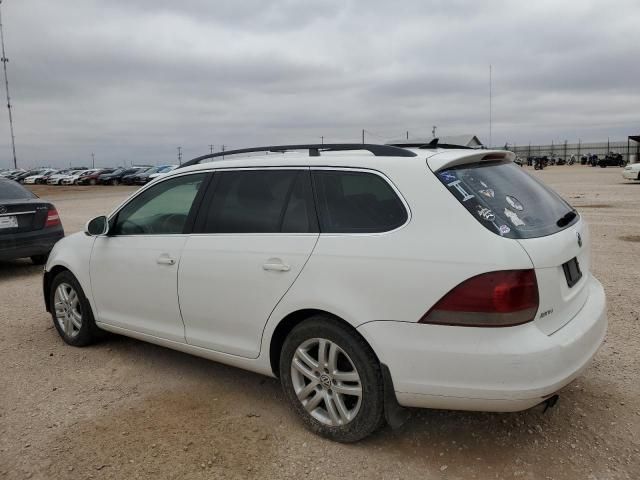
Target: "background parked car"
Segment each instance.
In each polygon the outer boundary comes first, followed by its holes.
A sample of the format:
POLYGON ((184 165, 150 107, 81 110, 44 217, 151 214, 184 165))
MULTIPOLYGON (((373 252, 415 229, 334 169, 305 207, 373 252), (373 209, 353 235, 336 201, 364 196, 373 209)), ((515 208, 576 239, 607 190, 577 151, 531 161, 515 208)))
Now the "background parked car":
POLYGON ((633 163, 624 167, 622 174, 623 178, 630 180, 640 180, 640 163, 633 163))
POLYGON ((114 171, 114 168, 108 168, 104 169, 98 169, 95 171, 86 175, 79 177, 76 183, 79 185, 95 185, 98 183, 98 179, 101 174, 110 173, 114 171))
POLYGON ((26 177, 23 182, 25 184, 42 184, 46 183, 49 177, 58 171, 55 169, 45 169, 38 174, 26 177))
POLYGON ((140 170, 134 173, 125 175, 121 178, 121 183, 127 185, 131 185, 135 184, 135 178, 139 175, 143 173, 145 173, 151 170, 156 167, 142 167, 140 170))
POLYGON ((147 181, 151 181, 159 176, 163 175, 170 172, 178 167, 178 165, 172 165, 160 171, 150 174, 147 181))
POLYGON ((77 181, 84 176, 89 175, 100 170, 102 170, 93 168, 95 169, 90 169, 80 170, 73 174, 68 175, 62 178, 60 182, 61 185, 72 185, 77 184, 77 181))
POLYGON ((622 154, 610 152, 602 159, 598 159, 597 165, 603 168, 610 166, 623 167, 626 163, 623 158, 622 154))
POLYGON ((135 167, 133 168, 120 168, 113 171, 109 173, 105 173, 101 174, 98 178, 98 183, 107 185, 105 184, 117 185, 121 182, 123 177, 127 175, 136 174, 146 169, 143 167, 135 167))
POLYGON ((19 183, 24 183, 24 179, 30 176, 42 174, 46 169, 39 168, 37 169, 33 169, 26 171, 18 171, 6 177, 7 178, 18 182, 19 183))
POLYGON ((134 183, 140 185, 147 184, 150 180, 149 176, 158 173, 164 173, 168 172, 172 165, 164 165, 160 166, 152 167, 144 172, 137 174, 134 178, 134 183))
POLYGON ((46 184, 55 185, 60 185, 62 180, 67 177, 78 173, 84 171, 81 169, 69 169, 65 170, 58 171, 56 174, 49 176, 46 184))
POLYGON ((0 178, 0 227, 0 260, 10 260, 18 258, 29 257, 36 264, 44 264, 55 243, 64 237, 64 231, 58 213, 53 204, 40 199, 33 193, 14 181, 0 178))

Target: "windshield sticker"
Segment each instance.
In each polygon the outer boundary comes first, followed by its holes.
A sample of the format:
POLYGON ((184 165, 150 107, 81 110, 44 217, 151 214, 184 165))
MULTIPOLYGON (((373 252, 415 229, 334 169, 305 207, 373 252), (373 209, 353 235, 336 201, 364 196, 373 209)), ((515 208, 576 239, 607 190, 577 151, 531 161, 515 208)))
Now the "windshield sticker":
POLYGON ((495 215, 489 208, 483 207, 479 204, 477 207, 477 212, 480 217, 485 220, 491 222, 495 220, 495 215))
POLYGON ((516 213, 506 208, 505 207, 504 212, 505 216, 507 216, 513 225, 517 227, 520 226, 524 226, 525 224, 518 216, 516 213))
POLYGON ((461 181, 457 180, 446 185, 451 188, 452 187, 456 189, 463 197, 462 201, 465 202, 473 198, 475 198, 475 196, 470 194, 466 192, 462 186, 460 185, 461 181))
POLYGON ((515 210, 520 211, 524 210, 524 206, 520 203, 518 199, 512 196, 506 196, 505 199, 509 206, 515 210))
POLYGON ((457 180, 457 177, 452 173, 448 171, 443 171, 445 172, 440 172, 438 175, 444 180, 449 182, 457 180))
MULTIPOLYGON (((488 189, 479 190, 479 193, 488 198, 493 198, 495 197, 495 193, 493 189, 490 189, 486 188, 488 189)), ((485 182, 480 182, 483 183, 485 182)))
POLYGON ((505 235, 509 233, 510 232, 510 228, 506 225, 500 225, 499 227, 499 231, 501 235, 505 235))

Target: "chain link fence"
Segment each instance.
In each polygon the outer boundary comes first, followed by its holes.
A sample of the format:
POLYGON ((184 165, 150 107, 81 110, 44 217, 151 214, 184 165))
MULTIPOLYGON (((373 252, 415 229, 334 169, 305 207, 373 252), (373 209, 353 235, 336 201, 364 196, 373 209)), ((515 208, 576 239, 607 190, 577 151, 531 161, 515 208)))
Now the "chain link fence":
POLYGON ((560 157, 567 161, 574 154, 578 161, 582 155, 594 154, 603 159, 610 152, 618 153, 622 155, 624 160, 632 163, 640 161, 640 143, 632 141, 616 141, 614 142, 580 143, 566 143, 543 145, 511 145, 507 144, 503 149, 511 151, 521 158, 547 156, 560 157))

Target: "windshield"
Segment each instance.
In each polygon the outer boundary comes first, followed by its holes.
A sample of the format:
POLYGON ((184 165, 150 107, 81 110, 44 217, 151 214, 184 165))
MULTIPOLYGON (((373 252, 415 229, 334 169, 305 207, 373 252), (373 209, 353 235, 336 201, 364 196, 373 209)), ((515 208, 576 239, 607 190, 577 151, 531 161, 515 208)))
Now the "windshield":
POLYGON ((491 162, 480 162, 461 166, 437 172, 437 177, 458 200, 483 226, 497 234, 508 238, 521 239, 540 237, 553 234, 576 222, 578 216, 574 209, 556 193, 528 174, 512 162, 502 160, 491 162))

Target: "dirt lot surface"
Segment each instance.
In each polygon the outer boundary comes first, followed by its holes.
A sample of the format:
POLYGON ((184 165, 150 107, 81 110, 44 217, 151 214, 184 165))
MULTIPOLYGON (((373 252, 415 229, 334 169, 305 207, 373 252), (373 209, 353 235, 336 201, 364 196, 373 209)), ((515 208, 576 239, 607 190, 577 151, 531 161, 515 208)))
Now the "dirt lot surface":
MULTIPOLYGON (((598 169, 574 165, 549 168, 537 174, 564 195, 590 223, 593 240, 593 273, 603 282, 608 296, 610 326, 607 340, 591 365, 576 382, 562 390, 557 406, 544 414, 541 406, 522 413, 502 414, 418 410, 404 427, 394 431, 388 428, 355 446, 330 443, 307 432, 284 402, 278 381, 145 343, 116 336, 89 348, 72 348, 62 343, 44 310, 41 291, 41 268, 24 261, 0 263, 0 479, 29 478, 55 479, 212 478, 284 478, 483 479, 506 478, 531 479, 640 479, 640 185, 622 181, 620 168, 598 169)), ((89 217, 110 211, 134 189, 125 187, 33 187, 38 194, 55 202, 68 233, 78 231, 89 217)))

